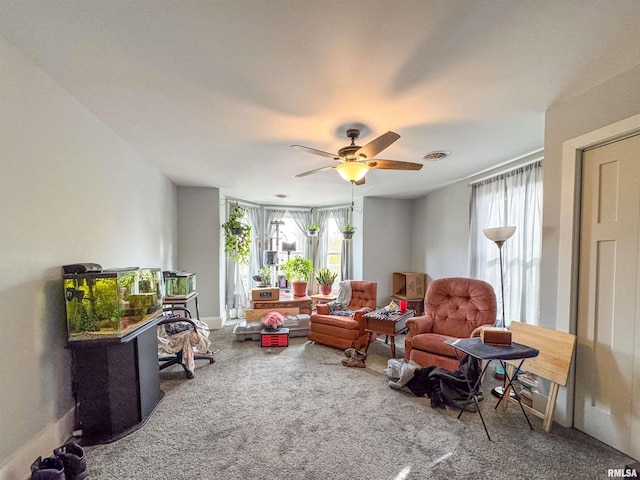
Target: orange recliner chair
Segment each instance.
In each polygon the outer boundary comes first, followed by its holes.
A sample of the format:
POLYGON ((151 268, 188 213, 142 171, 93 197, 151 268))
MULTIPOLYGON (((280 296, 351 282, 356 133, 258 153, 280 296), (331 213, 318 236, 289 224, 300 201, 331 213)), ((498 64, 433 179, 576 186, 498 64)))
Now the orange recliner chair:
POLYGON ((409 332, 405 341, 405 359, 414 361, 424 367, 435 365, 451 370, 457 370, 459 362, 453 347, 444 343, 447 339, 466 338, 479 335, 480 331, 479 327, 483 325, 491 325, 495 323, 497 307, 494 289, 489 283, 480 280, 468 278, 445 278, 434 280, 429 286, 424 299, 425 315, 408 320, 407 325, 409 332))
POLYGON ((363 316, 366 312, 375 310, 377 297, 377 283, 364 281, 350 281, 352 293, 348 309, 356 312, 353 317, 330 315, 330 307, 325 304, 316 306, 316 313, 311 315, 310 320, 308 338, 315 342, 343 349, 352 348, 363 349, 367 344, 366 321, 363 316))

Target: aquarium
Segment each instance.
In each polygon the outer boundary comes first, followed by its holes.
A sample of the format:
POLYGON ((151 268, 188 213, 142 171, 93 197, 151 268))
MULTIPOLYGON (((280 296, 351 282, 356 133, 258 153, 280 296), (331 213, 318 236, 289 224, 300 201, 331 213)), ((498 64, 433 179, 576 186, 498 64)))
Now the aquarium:
POLYGON ((148 321, 162 315, 163 280, 160 269, 146 268, 127 268, 64 275, 64 287, 68 333, 68 339, 72 341, 122 337, 148 321))
POLYGON ((178 271, 164 271, 163 273, 165 288, 165 296, 171 298, 186 298, 196 292, 196 276, 194 273, 190 273, 178 271))

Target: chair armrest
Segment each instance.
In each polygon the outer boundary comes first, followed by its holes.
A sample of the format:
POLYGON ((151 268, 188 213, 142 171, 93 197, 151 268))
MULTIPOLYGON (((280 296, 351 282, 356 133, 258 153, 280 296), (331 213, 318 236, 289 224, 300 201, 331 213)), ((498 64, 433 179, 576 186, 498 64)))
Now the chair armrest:
POLYGON ((364 315, 372 311, 372 309, 365 307, 355 310, 354 314, 353 319, 357 321, 359 326, 359 330, 360 336, 364 335, 365 333, 367 323, 364 315))
POLYGON ((188 323, 192 326, 193 330, 197 332, 197 326, 194 321, 189 318, 183 317, 173 317, 171 318, 167 318, 160 321, 157 325, 163 325, 173 323, 184 322, 188 323))
POLYGON ((424 316, 414 317, 408 320, 407 320, 406 324, 409 330, 408 337, 413 337, 414 335, 431 332, 433 329, 433 319, 429 314, 424 316))
POLYGON ((433 319, 429 314, 424 316, 414 317, 406 321, 406 325, 409 331, 405 339, 405 360, 409 361, 412 348, 412 338, 416 335, 424 333, 430 333, 433 329, 433 319))
POLYGON ((481 331, 483 327, 484 326, 478 326, 480 327, 476 327, 471 333, 469 337, 470 338, 478 337, 481 335, 481 331))
POLYGON ((327 315, 330 313, 330 309, 328 305, 326 304, 320 304, 316 305, 316 313, 319 314, 323 315, 327 315))

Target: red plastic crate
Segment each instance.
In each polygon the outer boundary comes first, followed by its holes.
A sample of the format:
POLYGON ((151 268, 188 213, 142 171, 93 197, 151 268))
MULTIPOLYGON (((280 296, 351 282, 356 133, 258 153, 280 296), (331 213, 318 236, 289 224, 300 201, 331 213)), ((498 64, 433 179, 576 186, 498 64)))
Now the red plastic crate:
POLYGON ((263 329, 261 333, 261 347, 287 347, 289 338, 289 328, 282 328, 276 331, 270 331, 263 329))

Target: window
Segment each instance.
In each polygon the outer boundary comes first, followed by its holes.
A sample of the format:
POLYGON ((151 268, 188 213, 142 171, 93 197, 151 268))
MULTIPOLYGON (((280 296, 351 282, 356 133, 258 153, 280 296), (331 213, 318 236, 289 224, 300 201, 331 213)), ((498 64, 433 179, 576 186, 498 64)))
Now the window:
POLYGON ((539 305, 542 213, 542 169, 540 160, 509 172, 472 185, 470 240, 470 276, 484 280, 492 284, 496 293, 498 304, 498 318, 502 318, 502 305, 505 312, 505 326, 509 325, 512 319, 536 325, 539 321, 539 305), (501 296, 500 269, 500 249, 483 235, 483 228, 516 226, 516 233, 502 246, 504 289, 504 305, 501 296))
POLYGON ((336 220, 332 214, 327 221, 327 231, 328 237, 326 261, 327 268, 332 272, 338 274, 334 283, 333 287, 337 288, 338 282, 340 281, 341 263, 342 236, 336 220))

